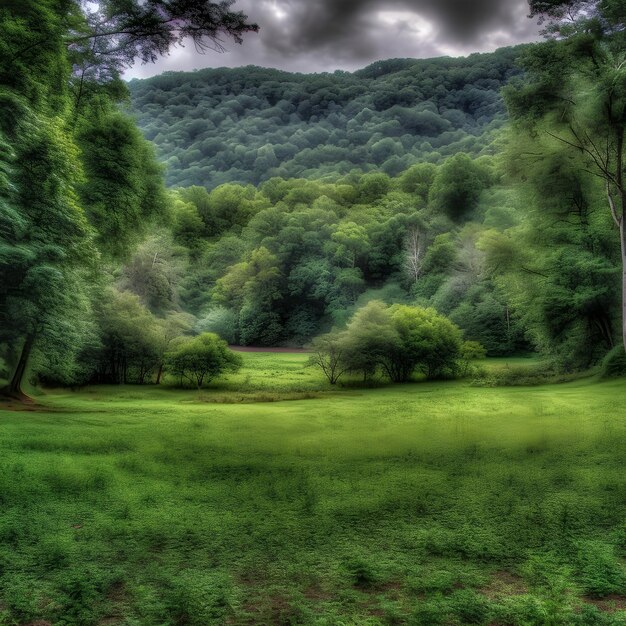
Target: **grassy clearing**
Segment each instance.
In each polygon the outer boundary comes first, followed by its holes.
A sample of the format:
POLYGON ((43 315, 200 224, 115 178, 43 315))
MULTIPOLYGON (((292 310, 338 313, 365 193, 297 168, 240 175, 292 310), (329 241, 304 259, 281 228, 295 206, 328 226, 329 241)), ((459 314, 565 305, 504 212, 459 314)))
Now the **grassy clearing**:
POLYGON ((57 392, 38 398, 46 410, 0 413, 0 624, 22 624, 44 619, 53 624, 201 625, 212 624, 478 624, 613 625, 626 623, 626 580, 623 559, 626 548, 626 387, 623 380, 525 388, 476 388, 464 383, 429 383, 326 394, 316 372, 301 367, 307 356, 248 354, 245 370, 213 391, 191 392, 143 388, 90 388, 79 393, 57 392), (249 374, 247 393, 311 394, 315 396, 289 402, 213 403, 210 397, 236 395, 249 374))

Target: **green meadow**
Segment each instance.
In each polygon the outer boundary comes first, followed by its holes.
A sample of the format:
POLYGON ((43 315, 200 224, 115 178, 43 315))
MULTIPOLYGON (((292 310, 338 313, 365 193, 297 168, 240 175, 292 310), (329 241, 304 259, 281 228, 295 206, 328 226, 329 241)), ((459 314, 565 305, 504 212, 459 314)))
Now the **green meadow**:
MULTIPOLYGON (((306 354, 244 354, 244 369, 200 392, 148 387, 98 387, 40 393, 30 410, 0 410, 0 624, 154 626, 232 624, 384 625, 388 624, 593 625, 626 624, 626 385, 620 379, 603 383, 592 378, 559 385, 481 388, 464 381, 329 390, 316 370, 304 367, 306 354)), ((490 361, 486 368, 533 367, 533 361, 490 361)))

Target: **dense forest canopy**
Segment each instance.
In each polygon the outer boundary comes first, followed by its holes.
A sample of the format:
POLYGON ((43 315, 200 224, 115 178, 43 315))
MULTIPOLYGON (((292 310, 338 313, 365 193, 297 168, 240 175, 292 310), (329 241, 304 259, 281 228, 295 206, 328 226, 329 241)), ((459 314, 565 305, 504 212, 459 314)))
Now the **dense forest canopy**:
POLYGON ((145 81, 133 80, 130 84, 132 103, 141 130, 156 146, 160 158, 167 164, 167 183, 174 186, 203 185, 210 189, 225 182, 259 183, 271 177, 317 177, 348 173, 351 169, 380 170, 393 176, 420 161, 438 162, 458 151, 478 155, 487 151, 496 130, 502 126, 507 115, 499 90, 521 71, 514 63, 523 48, 504 48, 492 54, 473 54, 467 58, 399 59, 380 61, 354 73, 297 74, 257 67, 205 69, 191 73, 171 72, 145 81))

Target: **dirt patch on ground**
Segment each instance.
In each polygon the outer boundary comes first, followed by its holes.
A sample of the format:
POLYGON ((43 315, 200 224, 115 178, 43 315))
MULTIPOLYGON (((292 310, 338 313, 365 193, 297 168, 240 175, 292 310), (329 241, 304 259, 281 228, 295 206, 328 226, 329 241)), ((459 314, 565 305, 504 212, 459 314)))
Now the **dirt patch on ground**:
POLYGON ((509 596, 522 595, 528 592, 527 587, 521 577, 506 570, 501 570, 494 573, 491 582, 480 590, 481 593, 491 600, 509 596))
POLYGON ((36 411, 38 412, 48 410, 47 408, 40 405, 30 398, 26 398, 21 400, 8 397, 0 397, 0 410, 20 412, 36 411))
POLYGON ((321 586, 317 585, 312 585, 304 590, 303 594, 306 599, 311 601, 318 602, 325 602, 330 601, 334 598, 332 594, 324 590, 321 586))
POLYGON ((289 598, 281 594, 273 594, 254 601, 250 601, 243 606, 244 614, 238 618, 234 618, 227 620, 227 624, 235 626, 253 626, 257 624, 280 624, 297 623, 299 615, 297 609, 294 609, 289 598))
POLYGON ((601 611, 610 613, 621 610, 626 610, 626 596, 616 594, 612 594, 601 598, 595 598, 587 596, 583 598, 583 601, 588 604, 592 604, 601 611))
POLYGON ((228 347, 234 351, 240 352, 257 353, 280 353, 299 354, 310 353, 310 350, 303 348, 281 347, 266 347, 244 346, 236 346, 232 345, 228 347))

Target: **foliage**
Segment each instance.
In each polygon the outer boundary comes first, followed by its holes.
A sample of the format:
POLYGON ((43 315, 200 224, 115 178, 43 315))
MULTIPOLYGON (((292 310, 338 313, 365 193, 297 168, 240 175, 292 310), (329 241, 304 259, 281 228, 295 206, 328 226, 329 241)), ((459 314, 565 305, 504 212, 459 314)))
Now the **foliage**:
MULTIPOLYGON (((558 177, 554 196, 561 195, 557 205, 562 213, 584 223, 591 204, 587 198, 597 184, 602 190, 595 195, 598 206, 604 206, 606 221, 612 220, 620 234, 612 237, 611 243, 621 251, 622 267, 626 254, 626 188, 624 184, 624 173, 626 126, 626 84, 624 73, 624 52, 626 40, 626 16, 622 1, 612 0, 575 2, 556 1, 530 1, 532 12, 547 22, 546 29, 549 39, 543 44, 529 47, 522 59, 526 77, 506 88, 506 100, 519 141, 517 169, 528 170, 525 178, 540 184, 559 167, 563 170, 569 165, 570 171, 558 177), (548 170, 538 171, 526 164, 538 154, 551 166, 548 170), (584 179, 595 176, 595 185, 584 179), (568 179, 573 185, 567 186, 568 179)), ((604 326, 604 347, 611 347, 613 340, 613 330, 597 311, 593 322, 604 326)), ((603 264, 606 251, 590 248, 580 241, 581 255, 588 253, 599 266, 603 264)), ((626 347, 626 317, 621 315, 622 342, 626 347)), ((626 283, 622 282, 622 308, 626 298, 626 283)), ((594 291, 596 287, 584 286, 585 292, 594 291)))
MULTIPOLYGON (((396 304, 390 307, 380 301, 372 300, 362 308, 358 309, 343 332, 325 335, 316 339, 312 345, 314 352, 310 362, 320 367, 331 384, 335 384, 346 371, 360 372, 365 381, 380 369, 392 382, 407 382, 417 370, 430 378, 439 377, 445 373, 455 374, 461 354, 461 332, 455 325, 434 310, 396 304)), ((481 347, 477 343, 475 352, 481 347)))
POLYGON ((309 360, 309 364, 320 368, 330 384, 335 385, 340 379, 346 371, 344 351, 345 351, 343 337, 337 332, 324 335, 317 338, 311 343, 312 353, 309 360))
POLYGON ((94 226, 97 233, 97 244, 100 250, 115 256, 125 256, 132 245, 139 241, 154 218, 163 214, 165 210, 165 203, 161 169, 155 162, 152 146, 145 141, 131 119, 114 110, 105 114, 96 110, 85 112, 77 133, 77 141, 82 153, 82 161, 86 178, 80 188, 81 201, 90 223, 94 226))
POLYGON ((606 378, 620 377, 626 375, 626 354, 622 346, 620 345, 615 347, 610 351, 607 354, 602 362, 601 369, 602 376, 606 378))
POLYGON ((435 210, 447 214, 450 219, 457 221, 467 214, 471 214, 478 205, 480 194, 488 185, 489 173, 485 166, 472 160, 469 156, 463 153, 458 153, 444 162, 435 175, 430 190, 430 201, 435 210))
MULTIPOLYGON (((95 3, 78 0, 25 0, 0 6, 0 356, 13 372, 4 394, 22 396, 21 386, 28 373, 50 382, 76 383, 103 375, 102 353, 108 351, 112 361, 105 378, 126 381, 131 353, 140 383, 147 377, 156 354, 153 324, 129 332, 114 313, 96 327, 96 301, 100 302, 109 276, 101 264, 126 259, 156 221, 167 214, 162 172, 150 144, 144 139, 131 118, 121 112, 120 104, 128 94, 118 75, 137 58, 147 61, 166 53, 171 46, 189 37, 201 48, 225 34, 240 42, 243 33, 258 29, 241 13, 230 10, 232 2, 221 3, 155 0, 150 2, 107 0, 95 3), (112 341, 101 350, 97 342, 103 337, 112 341), (122 349, 112 348, 119 338, 122 349)), ((150 306, 164 313, 174 303, 162 273, 151 271, 152 284, 141 294, 150 306)), ((138 303, 127 304, 125 314, 139 307, 138 303)), ((136 314, 135 323, 146 321, 148 317, 136 314)))
POLYGON ((205 382, 209 382, 226 372, 235 372, 241 365, 241 357, 228 349, 227 343, 213 333, 203 333, 195 337, 178 340, 165 355, 165 370, 181 381, 184 379, 196 385, 199 390, 205 382))
POLYGON ((239 340, 239 328, 237 316, 233 311, 225 307, 217 306, 208 311, 206 314, 199 318, 195 326, 195 330, 200 333, 210 332, 216 334, 230 344, 236 344, 239 340))
MULTIPOLYGON (((503 124, 503 106, 498 90, 519 72, 514 63, 523 47, 455 59, 447 57, 425 60, 381 61, 355 73, 339 72, 314 75, 293 74, 261 67, 205 69, 191 73, 173 72, 146 80, 132 80, 130 86, 134 110, 144 134, 155 143, 160 157, 168 166, 167 183, 178 188, 201 184, 210 189, 231 182, 258 184, 275 176, 315 178, 348 174, 354 168, 364 171, 378 169, 393 177, 420 161, 438 162, 461 151, 478 156, 491 141, 493 131, 503 124)), ((363 190, 365 200, 371 192, 385 194, 383 189, 367 191, 367 184, 363 190)))

